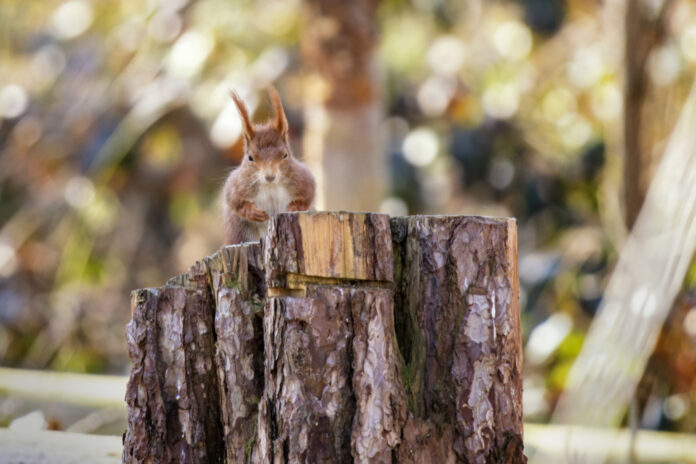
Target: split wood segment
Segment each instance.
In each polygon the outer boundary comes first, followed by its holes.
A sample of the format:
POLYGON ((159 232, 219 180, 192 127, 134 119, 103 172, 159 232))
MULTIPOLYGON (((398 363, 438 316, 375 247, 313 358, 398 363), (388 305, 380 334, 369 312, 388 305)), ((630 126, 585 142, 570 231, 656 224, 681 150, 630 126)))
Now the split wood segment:
POLYGON ((514 220, 444 216, 418 216, 389 219, 387 215, 352 213, 292 213, 272 218, 265 242, 226 247, 193 266, 188 274, 171 279, 165 287, 134 291, 132 305, 133 317, 126 330, 133 367, 126 396, 130 425, 124 437, 124 462, 329 463, 369 462, 516 463, 526 462, 522 451, 521 352, 517 273, 516 225, 514 220))
POLYGON ((297 289, 313 283, 334 283, 338 285, 345 280, 385 282, 393 282, 393 266, 389 216, 380 214, 334 213, 307 213, 298 215, 285 214, 279 215, 270 224, 265 248, 266 280, 270 289, 297 289))

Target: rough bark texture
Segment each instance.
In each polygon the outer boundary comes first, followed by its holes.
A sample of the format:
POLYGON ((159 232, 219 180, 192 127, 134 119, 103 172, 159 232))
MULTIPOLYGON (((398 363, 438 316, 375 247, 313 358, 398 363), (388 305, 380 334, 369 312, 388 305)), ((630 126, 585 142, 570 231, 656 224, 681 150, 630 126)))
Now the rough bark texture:
POLYGON ((265 314, 266 384, 259 424, 259 445, 254 457, 256 462, 392 462, 392 455, 400 440, 400 434, 406 415, 405 395, 400 376, 400 359, 394 331, 392 294, 389 290, 377 288, 335 287, 309 286, 306 297, 277 297, 269 300, 265 314))
POLYGON ((507 454, 509 462, 522 462, 522 432, 521 386, 522 370, 520 353, 518 296, 516 290, 516 229, 514 221, 455 217, 409 217, 392 219, 392 227, 396 258, 396 283, 397 321, 400 344, 405 361, 405 377, 411 415, 399 457, 406 462, 408 456, 441 455, 444 460, 475 463, 496 462, 495 458, 513 442, 518 444, 516 452, 507 454))
POLYGON ((257 243, 227 247, 192 267, 189 273, 172 279, 165 288, 134 291, 133 318, 127 330, 133 368, 127 394, 130 426, 124 438, 124 462, 136 462, 321 463, 526 462, 522 450, 521 367, 516 256, 515 221, 457 217, 415 217, 391 219, 384 215, 345 213, 282 214, 272 219, 263 248, 257 243))
POLYGON ((187 462, 196 463, 219 462, 224 453, 220 428, 218 388, 215 374, 212 303, 206 289, 175 287, 166 287, 159 289, 144 289, 133 292, 133 318, 127 327, 129 354, 133 363, 126 398, 129 410, 129 426, 124 438, 124 463, 157 462, 187 462))
POLYGON ((143 462, 151 458, 156 462, 217 462, 242 463, 246 461, 256 435, 257 404, 261 394, 263 381, 261 319, 265 289, 260 244, 247 244, 225 248, 191 267, 189 273, 173 278, 163 288, 139 290, 133 293, 133 318, 126 328, 129 350, 133 365, 126 398, 129 408, 129 428, 124 437, 124 462, 143 462))
POLYGON ((265 290, 260 244, 248 244, 243 246, 227 247, 205 262, 210 272, 211 285, 215 298, 215 309, 216 359, 218 380, 220 389, 220 406, 226 452, 226 463, 247 463, 256 437, 256 428, 258 404, 263 386, 263 341, 261 328, 265 290))
POLYGON ((339 289, 331 289, 314 298, 278 297, 269 299, 264 320, 266 359, 266 385, 261 407, 258 448, 254 457, 254 462, 314 462, 318 463, 351 462, 349 429, 355 408, 349 381, 351 372, 350 351, 350 321, 347 315, 348 306, 339 289))
POLYGON ((391 462, 394 451, 401 441, 401 430, 405 421, 407 411, 406 396, 401 376, 401 361, 395 334, 394 317, 393 292, 384 290, 352 290, 351 295, 351 310, 353 329, 352 351, 353 357, 353 370, 352 383, 356 398, 357 408, 353 423, 351 440, 353 459, 357 462, 391 462))

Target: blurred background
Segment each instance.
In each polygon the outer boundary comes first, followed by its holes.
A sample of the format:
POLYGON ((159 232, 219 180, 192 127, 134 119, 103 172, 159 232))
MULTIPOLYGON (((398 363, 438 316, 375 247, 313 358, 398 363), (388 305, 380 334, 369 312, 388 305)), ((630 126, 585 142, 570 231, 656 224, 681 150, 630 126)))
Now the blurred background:
MULTIPOLYGON (((123 330, 130 316, 129 290, 160 285, 223 244, 218 192, 227 174, 241 160, 241 124, 227 91, 237 89, 258 122, 270 114, 265 86, 278 87, 289 119, 295 154, 309 165, 320 183, 319 209, 371 210, 392 214, 468 214, 517 217, 519 229, 519 269, 525 352, 525 418, 537 422, 548 421, 584 342, 617 259, 637 216, 673 129, 685 106, 696 68, 696 2, 689 0, 486 0, 353 0, 227 0, 69 1, 4 0, 0 5, 0 365, 44 370, 125 375, 129 369, 123 330)), ((664 316, 654 327, 656 348, 639 373, 630 415, 622 414, 617 423, 649 429, 688 432, 696 431, 696 265, 676 274, 676 296, 665 300, 664 316)), ((0 397, 0 427, 38 407, 6 394, 0 397)), ((66 430, 84 414, 43 406, 47 426, 66 430)), ((103 427, 122 416, 108 416, 87 431, 121 433, 123 425, 103 427)))

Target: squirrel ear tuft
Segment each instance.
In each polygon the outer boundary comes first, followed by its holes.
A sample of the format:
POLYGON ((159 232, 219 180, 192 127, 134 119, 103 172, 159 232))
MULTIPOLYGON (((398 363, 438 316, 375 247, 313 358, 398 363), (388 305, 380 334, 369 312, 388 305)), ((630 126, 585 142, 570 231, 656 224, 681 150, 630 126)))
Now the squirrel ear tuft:
POLYGON ((255 133, 254 127, 250 119, 248 111, 244 103, 237 93, 233 90, 230 90, 230 94, 236 106, 242 121, 243 129, 246 140, 250 140, 254 137, 255 133))
POLYGON ((280 97, 276 89, 272 85, 268 87, 268 92, 274 109, 275 117, 273 125, 276 129, 283 137, 287 137, 288 129, 288 124, 287 120, 282 104, 280 97))

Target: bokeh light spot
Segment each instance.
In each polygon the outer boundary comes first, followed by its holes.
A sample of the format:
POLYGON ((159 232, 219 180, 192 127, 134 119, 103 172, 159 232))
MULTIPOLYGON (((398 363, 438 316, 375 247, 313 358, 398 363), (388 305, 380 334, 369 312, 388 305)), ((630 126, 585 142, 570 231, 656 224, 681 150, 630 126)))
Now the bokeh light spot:
POLYGON ((484 111, 491 117, 499 119, 508 119, 515 115, 519 106, 519 96, 517 88, 514 83, 495 83, 486 88, 483 94, 482 100, 484 111))
POLYGON ((406 16, 402 17, 386 19, 381 34, 380 55, 388 67, 398 72, 404 72, 421 66, 424 56, 427 52, 427 46, 429 39, 429 35, 424 23, 414 16, 406 16))
POLYGON ((448 76, 456 74, 464 64, 467 54, 467 49, 465 43, 457 37, 447 35, 438 37, 428 49, 426 57, 428 64, 433 71, 437 74, 448 76))
POLYGON ((176 76, 187 77, 191 77, 199 72, 206 60, 213 47, 213 40, 208 36, 198 32, 192 31, 188 31, 181 36, 174 44, 167 60, 167 68, 170 73, 176 76))
POLYGON ((418 104, 425 115, 432 117, 439 116, 443 114, 447 108, 454 94, 456 87, 456 81, 446 78, 438 76, 432 76, 425 81, 421 86, 418 92, 417 97, 418 104))
POLYGON ((516 21, 507 21, 496 28, 493 38, 493 43, 497 51, 504 57, 510 59, 521 59, 527 56, 531 50, 533 41, 531 33, 528 27, 521 23, 516 21))
POLYGON ((665 416, 672 421, 676 421, 684 417, 688 411, 689 407, 689 400, 685 395, 679 394, 668 396, 664 402, 663 408, 665 416))
POLYGON ((50 44, 42 47, 35 53, 32 59, 32 70, 34 75, 37 80, 44 83, 48 83, 54 80, 64 70, 66 63, 66 57, 61 47, 55 44, 50 44))
POLYGON ((533 365, 540 365, 547 361, 549 358, 567 336, 572 328, 572 321, 570 317, 564 313, 556 313, 534 328, 530 334, 525 353, 525 361, 533 365))
POLYGON ((39 139, 42 133, 42 125, 39 118, 30 116, 26 116, 18 122, 13 131, 13 137, 14 141, 24 148, 28 148, 34 145, 39 139))
POLYGON ((509 159, 505 158, 497 158, 492 161, 488 174, 488 182, 496 189, 502 190, 508 187, 511 183, 514 177, 515 171, 515 167, 509 159))
POLYGON ((421 167, 428 165, 435 159, 439 148, 439 144, 437 136, 431 129, 425 128, 417 128, 408 134, 405 138, 402 147, 405 159, 413 165, 421 167))
POLYGON ((143 20, 139 18, 132 18, 119 26, 114 32, 114 36, 119 46, 125 50, 132 51, 136 50, 141 45, 145 32, 145 25, 143 20))
POLYGON ((68 40, 79 36, 88 30, 92 23, 94 17, 91 5, 85 1, 81 0, 71 0, 59 6, 54 12, 51 19, 55 34, 59 39, 68 40))
POLYGON ((648 72, 651 79, 656 85, 665 86, 672 84, 678 77, 682 68, 679 50, 672 44, 668 44, 654 50, 651 54, 648 60, 648 72))
POLYGON ((211 140, 215 146, 221 149, 230 147, 236 143, 240 136, 242 131, 242 124, 237 110, 234 104, 230 100, 224 107, 219 114, 212 126, 210 132, 210 136, 211 140))
POLYGON ((574 55, 573 59, 568 64, 566 70, 568 78, 577 88, 584 89, 588 88, 598 82, 604 72, 604 63, 601 50, 596 47, 583 48, 579 49, 574 55))
POLYGON ((289 59, 287 51, 283 47, 277 46, 273 46, 263 51, 252 65, 252 72, 254 77, 254 81, 259 86, 264 86, 269 84, 279 77, 285 70, 289 63, 289 59))
POLYGON ((94 186, 91 180, 82 176, 74 176, 66 184, 64 191, 64 196, 67 203, 75 208, 80 208, 84 207, 94 199, 95 191, 94 186))
POLYGON ((393 217, 402 216, 408 215, 408 206, 404 200, 398 197, 387 197, 381 204, 379 209, 381 213, 389 215, 393 217))
POLYGON ((591 103, 592 111, 599 120, 608 121, 615 119, 620 115, 623 102, 623 97, 619 86, 614 82, 607 82, 593 89, 591 96, 591 103))
POLYGON ((577 114, 568 114, 558 120, 557 129, 559 131, 562 142, 565 147, 572 150, 578 149, 585 145, 590 140, 593 135, 593 129, 589 122, 583 117, 577 114))
POLYGON ((26 91, 18 85, 14 84, 10 84, 0 89, 0 117, 8 119, 15 118, 23 114, 27 107, 28 103, 28 97, 26 91))
POLYGON ((0 277, 7 277, 11 275, 16 271, 17 263, 16 255, 14 247, 5 241, 0 238, 0 277))
POLYGON ((685 331, 690 338, 696 338, 696 307, 692 307, 686 315, 683 323, 685 331))
POLYGON ((293 26, 297 23, 299 8, 299 2, 296 0, 273 0, 273 1, 258 2, 259 14, 253 15, 254 23, 259 29, 268 34, 276 36, 281 36, 286 34, 292 30, 293 26))

